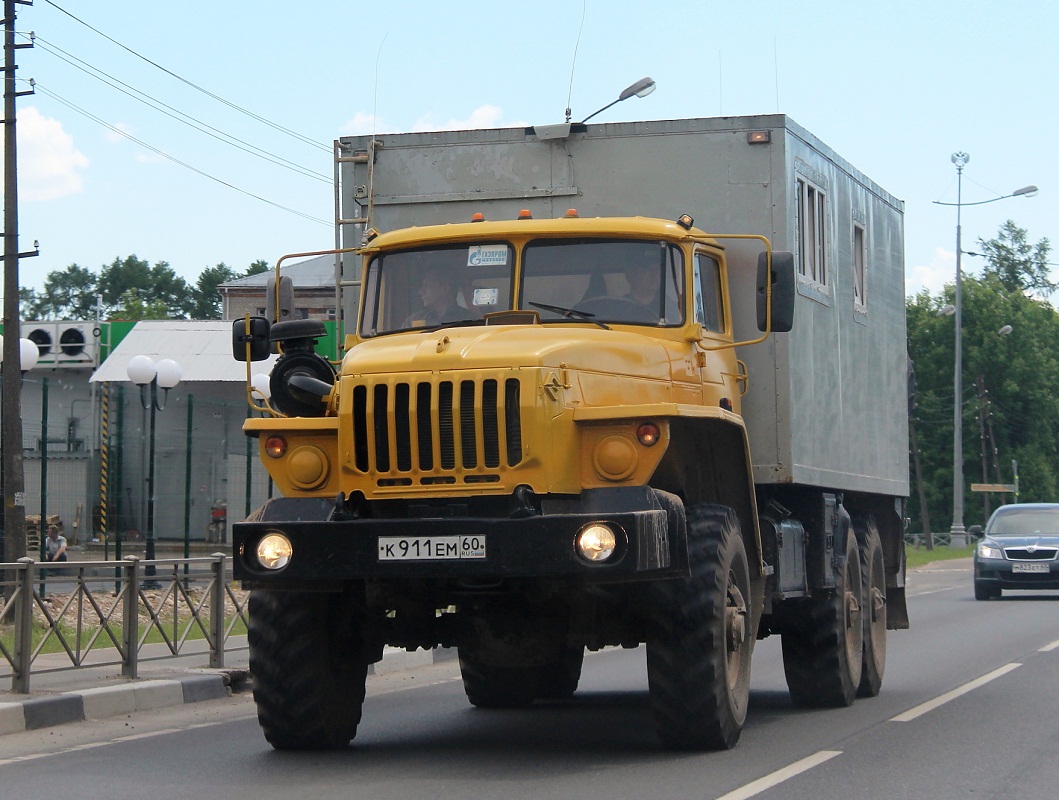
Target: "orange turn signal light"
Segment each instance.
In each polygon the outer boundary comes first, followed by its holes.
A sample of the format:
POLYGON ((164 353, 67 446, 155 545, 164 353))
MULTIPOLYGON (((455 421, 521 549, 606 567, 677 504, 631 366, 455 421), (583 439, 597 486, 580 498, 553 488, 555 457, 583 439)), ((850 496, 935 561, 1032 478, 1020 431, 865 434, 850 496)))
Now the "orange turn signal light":
POLYGON ((264 450, 267 455, 276 459, 280 458, 287 452, 287 443, 284 437, 276 435, 268 437, 265 441, 264 446, 264 450))

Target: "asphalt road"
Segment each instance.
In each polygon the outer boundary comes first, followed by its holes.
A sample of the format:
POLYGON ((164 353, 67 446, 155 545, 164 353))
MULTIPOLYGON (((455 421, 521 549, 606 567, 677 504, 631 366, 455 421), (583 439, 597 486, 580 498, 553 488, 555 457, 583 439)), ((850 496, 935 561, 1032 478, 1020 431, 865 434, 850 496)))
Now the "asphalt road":
POLYGON ((674 755, 660 750, 654 737, 647 698, 643 649, 589 655, 578 694, 571 701, 519 711, 480 711, 468 706, 452 662, 371 679, 361 728, 353 747, 343 753, 295 754, 273 752, 260 735, 249 695, 110 719, 0 737, 0 785, 5 798, 81 797, 140 800, 145 797, 302 798, 565 798, 794 799, 1018 797, 1022 800, 1053 800, 1059 791, 1059 733, 1059 592, 1014 595, 993 603, 973 600, 969 562, 953 562, 909 576, 911 630, 890 633, 887 669, 882 694, 846 709, 808 712, 792 708, 783 678, 778 639, 759 642, 754 661, 750 714, 739 745, 731 752, 674 755))

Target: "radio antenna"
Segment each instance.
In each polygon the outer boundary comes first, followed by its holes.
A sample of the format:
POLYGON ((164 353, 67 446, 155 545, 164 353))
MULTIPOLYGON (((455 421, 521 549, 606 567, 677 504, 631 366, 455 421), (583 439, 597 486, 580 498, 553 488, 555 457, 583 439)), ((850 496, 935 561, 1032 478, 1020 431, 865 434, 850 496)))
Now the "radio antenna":
POLYGON ((565 112, 565 122, 568 123, 571 121, 572 112, 571 105, 574 76, 574 72, 576 64, 577 53, 587 11, 587 0, 583 0, 583 4, 582 17, 575 45, 571 68, 571 74, 567 106, 565 112))

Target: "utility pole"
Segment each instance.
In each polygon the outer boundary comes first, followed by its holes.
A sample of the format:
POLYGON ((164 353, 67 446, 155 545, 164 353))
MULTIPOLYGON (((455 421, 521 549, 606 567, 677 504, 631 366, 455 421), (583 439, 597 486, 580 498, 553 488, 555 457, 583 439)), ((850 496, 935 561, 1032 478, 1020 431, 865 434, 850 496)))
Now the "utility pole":
POLYGON ((20 257, 36 256, 38 252, 18 253, 16 98, 33 91, 17 92, 15 82, 15 51, 33 46, 15 43, 16 6, 31 4, 29 0, 4 0, 4 127, 4 284, 3 320, 4 330, 2 382, 3 401, 0 434, 2 439, 4 546, 4 561, 12 562, 26 556, 25 509, 21 396, 19 286, 18 267, 20 257))
MULTIPOLYGON (((977 383, 979 410, 978 408, 981 461, 982 483, 989 483, 986 432, 986 417, 987 395, 984 384, 984 374, 980 371, 978 375, 977 383)), ((990 515, 990 492, 983 492, 983 527, 988 520, 990 515)))

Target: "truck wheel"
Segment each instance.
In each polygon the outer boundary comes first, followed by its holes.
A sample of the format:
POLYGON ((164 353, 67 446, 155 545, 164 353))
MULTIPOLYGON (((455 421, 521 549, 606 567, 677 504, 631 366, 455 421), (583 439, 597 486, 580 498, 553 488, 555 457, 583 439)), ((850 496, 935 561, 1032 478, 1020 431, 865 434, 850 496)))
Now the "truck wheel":
POLYGON ((277 750, 324 750, 345 748, 355 735, 361 716, 368 662, 355 609, 349 595, 253 590, 250 595, 248 636, 253 690, 259 721, 267 741, 277 750))
POLYGON ((690 577, 660 582, 654 591, 655 606, 650 612, 647 637, 647 663, 650 698, 658 736, 668 750, 730 749, 737 743, 745 720, 749 696, 750 666, 754 635, 750 628, 750 585, 748 563, 736 516, 730 508, 697 504, 687 508, 690 577))
POLYGON ((852 705, 862 677, 864 625, 861 619, 863 599, 860 560, 855 535, 848 535, 843 565, 838 571, 834 589, 816 593, 801 608, 802 616, 784 630, 781 641, 785 676, 794 705, 804 707, 842 707, 852 705))
POLYGON ((548 664, 538 670, 537 677, 537 686, 535 694, 538 699, 553 700, 567 699, 575 693, 580 679, 584 656, 584 648, 567 648, 558 661, 548 664))
POLYGON ((861 616, 864 624, 864 641, 862 674, 857 693, 858 697, 876 697, 880 692, 885 667, 887 626, 886 583, 884 556, 880 536, 874 518, 868 515, 856 527, 860 555, 861 577, 865 600, 861 616))
POLYGON ((484 663, 463 648, 458 648, 459 663, 465 692, 470 703, 476 707, 490 709, 518 708, 530 705, 535 698, 537 684, 535 670, 527 667, 511 667, 495 666, 484 663))

